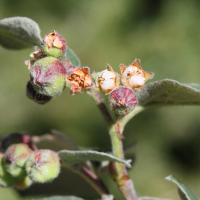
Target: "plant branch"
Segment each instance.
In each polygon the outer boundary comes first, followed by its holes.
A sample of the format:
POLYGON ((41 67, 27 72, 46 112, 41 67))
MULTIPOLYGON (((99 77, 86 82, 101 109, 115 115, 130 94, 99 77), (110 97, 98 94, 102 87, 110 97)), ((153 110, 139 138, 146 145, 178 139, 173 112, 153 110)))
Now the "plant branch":
POLYGON ((96 90, 92 88, 92 89, 87 90, 86 92, 95 102, 99 108, 101 112, 105 118, 105 119, 109 125, 115 124, 114 123, 114 121, 111 116, 103 100, 98 92, 97 90, 96 92, 96 90))
MULTIPOLYGON (((129 178, 125 165, 117 162, 110 164, 109 168, 110 170, 111 175, 118 186, 118 187, 120 191, 123 195, 126 200, 137 200, 137 197, 132 180, 130 179, 129 178)), ((123 133, 119 130, 122 130, 119 123, 116 123, 110 127, 110 131, 109 131, 111 139, 112 145, 112 149, 113 155, 120 158, 124 158, 124 154, 122 140, 119 136, 120 135, 123 133)))

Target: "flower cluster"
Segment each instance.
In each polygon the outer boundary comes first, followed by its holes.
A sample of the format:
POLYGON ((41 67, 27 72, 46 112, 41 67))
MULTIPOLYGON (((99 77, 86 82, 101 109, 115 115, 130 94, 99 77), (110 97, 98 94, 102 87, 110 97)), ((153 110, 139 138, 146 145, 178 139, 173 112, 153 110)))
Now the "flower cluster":
POLYGON ((79 93, 94 86, 90 73, 89 68, 87 67, 80 68, 72 65, 70 61, 66 57, 66 47, 67 49, 66 43, 63 37, 59 35, 56 31, 52 31, 51 33, 45 36, 42 43, 40 48, 36 46, 34 52, 30 54, 31 60, 24 61, 28 67, 30 74, 30 80, 27 85, 27 96, 31 99, 39 104, 44 104, 50 101, 52 98, 61 94, 66 86, 70 88, 70 93, 73 94, 79 93))
POLYGON ((115 111, 115 113, 119 115, 123 115, 127 114, 132 111, 135 107, 137 103, 137 101, 135 93, 133 90, 142 90, 142 89, 144 85, 147 80, 153 78, 154 74, 153 73, 144 71, 141 67, 140 61, 139 59, 135 59, 135 61, 130 65, 126 67, 125 65, 121 64, 120 67, 121 72, 121 76, 114 71, 110 65, 107 65, 107 69, 97 73, 94 73, 93 76, 95 80, 96 85, 95 89, 100 91, 106 94, 110 94, 109 97, 109 104, 111 109, 115 111), (119 86, 120 84, 120 79, 123 86, 119 86))
POLYGON ((50 150, 37 150, 37 148, 31 141, 29 136, 23 134, 15 133, 8 136, 1 141, 0 165, 0 186, 5 187, 13 186, 18 189, 25 189, 34 183, 43 183, 52 181, 53 179, 57 177, 60 171, 60 161, 57 153, 50 150))
POLYGON ((41 45, 41 48, 35 46, 35 51, 29 55, 34 59, 26 61, 25 62, 28 67, 30 74, 30 80, 27 84, 27 96, 31 99, 39 104, 44 104, 50 101, 54 97, 60 95, 63 91, 65 87, 69 88, 71 94, 76 94, 91 88, 93 87, 97 90, 107 95, 109 94, 109 104, 111 109, 115 111, 116 114, 121 115, 127 114, 133 110, 137 103, 135 92, 132 90, 141 90, 147 80, 152 78, 154 74, 146 71, 142 70, 140 60, 136 59, 130 66, 120 65, 121 75, 115 72, 109 64, 107 68, 101 72, 93 73, 94 83, 90 74, 90 70, 87 66, 82 68, 72 65, 70 61, 67 59, 66 54, 67 45, 63 37, 59 35, 56 31, 52 31, 51 33, 45 36, 41 45), (124 86, 120 86, 120 81, 121 83, 124 86))

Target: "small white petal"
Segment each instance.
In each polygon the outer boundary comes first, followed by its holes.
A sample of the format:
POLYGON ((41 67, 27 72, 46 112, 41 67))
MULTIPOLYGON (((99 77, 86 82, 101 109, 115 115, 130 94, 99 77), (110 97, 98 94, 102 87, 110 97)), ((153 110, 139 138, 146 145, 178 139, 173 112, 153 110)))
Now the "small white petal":
MULTIPOLYGON (((106 80, 111 79, 116 77, 116 74, 113 72, 107 70, 107 71, 102 74, 102 78, 104 78, 106 80)), ((104 71, 105 71, 105 70, 104 69, 104 71)))
POLYGON ((122 75, 122 79, 124 79, 124 80, 128 78, 129 77, 128 74, 130 74, 134 72, 134 68, 131 66, 130 66, 126 68, 122 75))
POLYGON ((38 54, 40 52, 38 51, 34 51, 36 52, 32 52, 30 55, 30 57, 34 58, 35 57, 34 54, 38 54))
POLYGON ((133 76, 129 79, 129 84, 131 87, 142 86, 143 86, 145 82, 145 78, 140 76, 135 75, 133 76))
POLYGON ((103 92, 107 92, 115 88, 115 81, 113 79, 109 79, 104 81, 103 81, 101 85, 101 88, 103 92))

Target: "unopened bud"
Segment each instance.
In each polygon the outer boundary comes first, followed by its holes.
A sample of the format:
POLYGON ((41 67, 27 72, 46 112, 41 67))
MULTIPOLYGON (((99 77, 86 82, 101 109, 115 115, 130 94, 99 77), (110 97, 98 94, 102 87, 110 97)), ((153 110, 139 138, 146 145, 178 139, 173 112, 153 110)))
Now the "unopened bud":
POLYGON ((21 180, 18 182, 14 184, 14 187, 18 190, 24 190, 30 187, 33 183, 33 181, 27 176, 25 177, 21 180))
POLYGON ((61 61, 55 58, 51 57, 46 57, 37 61, 32 65, 30 69, 31 83, 36 91, 41 94, 47 96, 51 97, 56 96, 61 94, 65 86, 65 80, 66 70, 61 61))
POLYGON ((25 162, 26 162, 29 156, 32 151, 26 144, 22 144, 23 143, 19 144, 14 144, 12 145, 6 150, 4 160, 4 165, 6 169, 6 171, 12 175, 12 176, 17 177, 22 177, 26 176, 25 166, 25 162))
POLYGON ((94 84, 90 75, 90 72, 88 67, 78 68, 73 66, 73 67, 70 68, 71 72, 67 73, 66 78, 66 84, 70 89, 71 94, 74 94, 79 93, 83 91, 93 87, 94 85, 94 84))
POLYGON ((18 179, 15 179, 17 178, 11 176, 6 170, 4 166, 3 161, 4 154, 2 153, 0 153, 0 186, 4 187, 8 187, 13 185, 18 179))
POLYGON ((66 51, 66 43, 63 37, 59 35, 56 31, 52 31, 52 32, 44 37, 43 42, 43 49, 44 53, 48 55, 49 56, 50 56, 54 57, 59 58, 64 56, 66 51))
POLYGON ((106 70, 104 70, 98 73, 93 75, 95 77, 96 74, 96 87, 95 89, 99 90, 104 93, 107 94, 108 94, 115 88, 119 86, 119 75, 115 72, 114 71, 111 67, 111 66, 108 65, 106 70))
POLYGON ((47 103, 48 102, 52 99, 52 97, 44 95, 41 94, 36 91, 32 85, 30 81, 27 83, 26 89, 26 93, 27 97, 37 103, 42 105, 47 103))
POLYGON ((137 103, 136 95, 134 91, 126 87, 120 86, 114 90, 110 93, 109 99, 109 103, 110 107, 116 114, 121 115, 125 115, 131 112, 135 107, 137 103))
POLYGON ((36 146, 32 141, 29 135, 18 133, 12 133, 10 134, 4 138, 2 139, 1 144, 2 151, 5 152, 10 145, 15 144, 23 143, 28 145, 29 148, 33 150, 37 150, 37 147, 36 146))
POLYGON ((137 58, 133 63, 133 64, 127 67, 123 65, 120 65, 121 75, 121 80, 124 86, 129 87, 133 89, 137 89, 141 90, 142 89, 144 85, 147 80, 153 78, 154 74, 149 72, 144 71, 141 67, 140 62, 137 58))
POLYGON ((59 158, 57 153, 50 150, 39 150, 32 153, 26 163, 26 171, 28 175, 34 182, 39 183, 43 183, 52 181, 53 179, 57 177, 60 171, 60 163, 59 158))

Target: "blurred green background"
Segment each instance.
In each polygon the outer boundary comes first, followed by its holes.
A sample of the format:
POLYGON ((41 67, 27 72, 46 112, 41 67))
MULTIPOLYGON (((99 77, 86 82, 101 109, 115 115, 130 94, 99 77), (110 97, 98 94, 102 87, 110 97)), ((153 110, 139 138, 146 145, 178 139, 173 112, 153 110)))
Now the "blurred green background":
MULTIPOLYGON (((183 83, 200 83, 200 2, 196 0, 170 0, 166 1, 162 0, 100 0, 56 0, 31 1, 23 0, 0 0, 0 19, 15 16, 26 16, 36 21, 40 25, 42 38, 54 29, 65 38, 68 46, 74 50, 79 57, 83 66, 89 66, 93 72, 104 70, 107 62, 119 73, 119 64, 123 63, 127 65, 132 63, 135 58, 141 59, 142 68, 146 71, 150 71, 155 73, 154 81, 166 78, 174 79, 183 83)), ((139 195, 165 198, 178 199, 176 188, 173 184, 163 179, 168 175, 172 174, 188 186, 200 197, 200 107, 192 106, 188 107, 172 107, 149 110, 138 115, 127 125, 124 132, 125 140, 123 141, 125 146, 137 141, 137 144, 132 151, 136 156, 134 167, 129 172, 139 195)), ((23 61, 29 59, 29 55, 34 49, 14 51, 4 49, 0 47, 0 136, 21 131, 33 135, 40 135, 48 132, 53 128, 61 131, 71 138, 78 146, 105 151, 109 151, 111 147, 106 124, 99 111, 91 99, 85 94, 69 95, 69 91, 65 90, 61 96, 54 99, 44 106, 38 105, 26 97, 25 92, 26 84, 29 78, 29 73, 23 61)), ((33 186, 20 194, 26 197, 33 195, 69 194, 87 198, 94 198, 98 197, 84 180, 68 171, 63 171, 59 179, 50 184, 33 186)), ((13 200, 23 198, 12 189, 0 189, 0 196, 7 200, 13 200)), ((111 192, 116 193, 116 187, 106 171, 106 183, 110 188, 111 192)))

